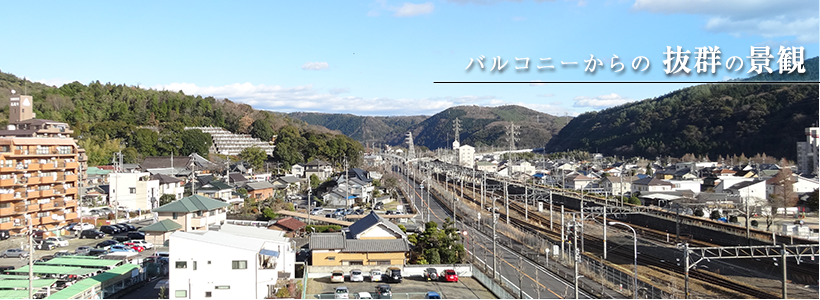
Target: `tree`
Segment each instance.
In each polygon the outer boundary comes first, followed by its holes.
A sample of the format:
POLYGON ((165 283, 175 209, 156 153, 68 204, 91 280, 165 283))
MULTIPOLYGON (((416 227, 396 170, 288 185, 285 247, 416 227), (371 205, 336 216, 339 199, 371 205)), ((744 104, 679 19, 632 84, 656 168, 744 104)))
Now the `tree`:
POLYGON ((770 209, 770 213, 766 216, 767 232, 773 224, 778 208, 782 208, 791 207, 796 205, 798 198, 793 186, 794 182, 792 172, 785 158, 781 160, 781 170, 773 177, 766 182, 774 186, 774 193, 770 194, 768 198, 770 209))
POLYGON ((266 142, 271 141, 275 133, 271 126, 264 120, 260 119, 253 122, 251 126, 250 133, 254 137, 266 142))
POLYGON ((810 209, 814 211, 818 211, 818 189, 815 189, 814 191, 810 193, 808 198, 806 201, 806 206, 810 208, 810 209))
POLYGON ((311 174, 310 179, 310 186, 312 189, 316 189, 321 184, 321 180, 319 178, 316 174, 311 174))
POLYGON ((653 170, 651 166, 651 163, 648 163, 646 167, 646 175, 651 176, 653 175, 653 170))
POLYGON ((697 208, 696 210, 695 208, 694 215, 698 217, 703 217, 705 214, 702 208, 697 208))
POLYGON ((717 210, 712 210, 710 214, 710 219, 715 220, 720 219, 721 217, 721 215, 719 211, 717 210))
POLYGON ((240 133, 248 133, 253 122, 254 122, 253 118, 250 117, 246 115, 241 118, 238 123, 238 128, 237 128, 240 133))
POLYGON ((175 195, 171 194, 164 194, 160 197, 159 201, 159 205, 162 206, 177 200, 175 195))
POLYGON ((263 168, 265 160, 267 159, 267 154, 260 148, 255 146, 253 147, 245 148, 238 156, 252 165, 254 169, 259 170, 263 168))
POLYGON ((209 149, 213 142, 211 135, 207 133, 203 133, 200 129, 193 129, 191 130, 184 130, 181 135, 183 146, 180 150, 180 155, 187 156, 193 153, 197 153, 201 156, 208 157, 209 149))

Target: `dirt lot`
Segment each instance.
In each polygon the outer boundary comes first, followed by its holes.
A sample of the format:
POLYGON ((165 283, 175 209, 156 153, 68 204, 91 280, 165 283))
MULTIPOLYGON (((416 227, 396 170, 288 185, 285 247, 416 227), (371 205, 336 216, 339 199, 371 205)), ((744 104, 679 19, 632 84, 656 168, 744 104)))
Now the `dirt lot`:
MULTIPOLYGON (((432 291, 438 292, 444 299, 497 299, 494 295, 476 280, 472 278, 466 277, 460 278, 458 282, 430 282, 420 277, 405 277, 403 283, 394 283, 390 284, 393 294, 393 299, 423 299, 427 291, 432 291)), ((370 282, 367 276, 364 282, 349 282, 347 277, 345 283, 331 283, 329 278, 319 278, 309 279, 307 285, 307 299, 333 299, 335 288, 339 286, 346 286, 350 293, 350 299, 354 299, 357 292, 369 292, 374 295, 375 287, 382 282, 370 282)))

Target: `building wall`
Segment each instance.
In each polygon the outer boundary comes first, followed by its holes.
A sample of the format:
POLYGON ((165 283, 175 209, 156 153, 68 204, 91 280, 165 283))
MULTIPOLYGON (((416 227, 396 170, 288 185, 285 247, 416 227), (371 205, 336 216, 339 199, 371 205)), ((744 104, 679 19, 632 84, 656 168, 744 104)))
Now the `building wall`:
POLYGON ((202 299, 206 297, 205 292, 211 292, 211 298, 222 299, 263 299, 267 294, 258 294, 256 281, 265 288, 267 284, 275 284, 275 277, 272 281, 256 277, 257 253, 243 249, 227 247, 221 245, 209 244, 171 236, 169 279, 169 299, 175 299, 176 291, 186 291, 186 298, 197 299, 202 299), (236 270, 231 268, 234 260, 243 260, 247 262, 247 268, 236 270), (181 269, 176 267, 177 262, 185 262, 187 268, 181 269), (217 289, 216 286, 229 286, 229 289, 217 289), (207 247, 208 251, 196 251, 207 247), (197 269, 193 270, 194 261, 197 265, 197 269))
POLYGON ((336 266, 349 265, 351 260, 353 262, 362 261, 362 265, 369 266, 377 265, 378 262, 385 262, 390 261, 389 264, 396 265, 401 265, 405 263, 405 252, 375 253, 341 253, 337 251, 323 250, 314 250, 312 256, 312 266, 336 266), (333 260, 329 259, 331 256, 333 260))
POLYGON ((27 225, 26 216, 28 216, 35 228, 47 228, 51 229, 73 222, 78 222, 77 210, 79 197, 77 185, 79 176, 78 147, 71 138, 49 138, 3 137, 0 140, 0 198, 0 230, 9 230, 13 234, 19 234, 27 225))
POLYGON ((159 184, 157 180, 148 181, 143 179, 150 177, 150 173, 144 172, 138 172, 136 173, 109 173, 110 188, 109 191, 109 198, 112 202, 116 201, 118 206, 124 206, 133 210, 139 209, 146 210, 153 208, 150 202, 151 195, 150 194, 152 187, 155 191, 159 191, 159 184), (132 188, 134 192, 131 192, 132 188))
POLYGON ((381 226, 374 226, 369 229, 365 231, 360 235, 359 239, 365 240, 366 239, 395 239, 399 238, 393 232, 386 229, 381 226))
POLYGON ((263 200, 273 196, 274 192, 273 188, 267 188, 269 189, 265 189, 250 191, 248 191, 249 196, 252 197, 256 198, 258 200, 263 200))

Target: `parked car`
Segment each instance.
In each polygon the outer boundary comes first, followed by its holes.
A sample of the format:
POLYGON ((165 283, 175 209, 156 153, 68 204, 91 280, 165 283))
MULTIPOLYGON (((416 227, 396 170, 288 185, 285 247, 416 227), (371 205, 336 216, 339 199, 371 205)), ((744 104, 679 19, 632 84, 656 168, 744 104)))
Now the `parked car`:
POLYGON ((378 202, 374 205, 373 209, 376 210, 382 210, 384 209, 384 205, 382 201, 378 202))
POLYGON ((143 232, 130 232, 126 235, 129 239, 134 240, 145 240, 145 233, 143 232))
POLYGON ((89 229, 91 230, 84 230, 80 232, 79 238, 89 238, 98 239, 104 237, 105 235, 104 233, 94 229, 89 229))
POLYGON ((319 215, 323 212, 323 208, 318 207, 314 207, 311 211, 310 214, 313 215, 319 215))
POLYGON ((56 252, 52 255, 56 258, 57 257, 67 256, 71 256, 73 254, 66 250, 61 250, 56 252))
POLYGON ((154 245, 151 243, 144 240, 131 240, 130 242, 137 246, 141 246, 145 249, 153 249, 154 245))
POLYGON ((90 230, 94 230, 95 228, 96 227, 92 224, 88 223, 77 223, 70 229, 76 231, 90 230))
POLYGON ((368 292, 360 292, 358 293, 357 293, 355 298, 358 299, 373 299, 370 293, 368 292))
POLYGON ((90 250, 92 250, 93 249, 89 246, 81 246, 75 249, 75 254, 80 255, 84 255, 88 254, 90 250))
POLYGON ((10 238, 10 234, 8 230, 0 230, 0 240, 4 240, 10 238))
POLYGON ((378 282, 382 281, 382 274, 381 270, 377 269, 372 269, 370 272, 371 283, 372 282, 378 282))
POLYGON ((92 249, 86 254, 84 255, 89 256, 94 256, 96 257, 106 255, 112 252, 106 249, 92 249))
POLYGON ((356 209, 354 212, 354 214, 358 215, 362 215, 364 214, 364 210, 362 209, 356 209))
POLYGON ((344 286, 339 286, 341 287, 336 287, 334 294, 334 299, 349 299, 349 292, 348 288, 344 286))
POLYGON ((34 249, 37 250, 52 250, 58 247, 57 246, 57 245, 51 242, 44 241, 37 244, 35 244, 34 249))
POLYGON ((45 255, 36 260, 35 263, 38 262, 46 262, 56 257, 53 255, 45 255))
POLYGON ((118 243, 120 242, 113 240, 106 240, 95 245, 95 248, 109 250, 111 246, 120 244, 118 243))
POLYGON ((146 249, 144 247, 134 244, 136 243, 130 242, 125 242, 124 245, 133 249, 137 251, 138 252, 142 252, 146 249))
POLYGON ((440 276, 442 280, 450 282, 458 282, 458 274, 452 269, 447 269, 442 272, 440 276))
POLYGON ((22 249, 18 248, 12 248, 14 249, 9 249, 5 250, 2 254, 2 258, 15 257, 28 257, 29 255, 30 254, 26 251, 22 249))
POLYGON ((119 234, 112 236, 112 240, 113 239, 121 243, 126 242, 132 240, 125 234, 119 234))
POLYGON ((9 270, 13 270, 17 268, 13 266, 0 266, 0 274, 2 274, 9 270))
POLYGON ((119 232, 122 233, 128 232, 128 227, 122 224, 113 224, 110 226, 118 228, 119 230, 119 232))
POLYGON ((425 294, 425 299, 442 299, 440 295, 436 292, 430 291, 431 292, 427 292, 426 296, 425 294))
POLYGON ((353 282, 363 282, 364 278, 362 271, 359 269, 354 269, 350 271, 350 281, 353 282))
POLYGON ((69 243, 65 238, 61 237, 49 237, 44 240, 47 242, 51 242, 58 246, 59 247, 65 247, 69 246, 69 243))
POLYGON ((383 279, 385 282, 394 283, 401 283, 402 281, 401 269, 397 267, 391 267, 387 269, 383 275, 383 279))
POLYGON ((120 223, 119 225, 125 226, 129 232, 133 231, 137 231, 136 227, 130 224, 124 223, 120 223))
POLYGON ((331 276, 331 282, 344 282, 344 272, 340 270, 333 270, 331 276))
POLYGON ((434 268, 426 268, 423 272, 425 278, 429 281, 437 281, 438 279, 438 271, 434 268))
POLYGON ((138 251, 130 247, 123 245, 111 245, 109 249, 112 252, 132 252, 136 253, 138 251))
POLYGON ((392 299, 392 291, 390 285, 386 284, 379 284, 375 289, 375 297, 379 299, 392 299))
POLYGON ((107 234, 114 235, 121 232, 120 229, 114 226, 108 225, 103 225, 105 226, 101 226, 99 230, 107 234))

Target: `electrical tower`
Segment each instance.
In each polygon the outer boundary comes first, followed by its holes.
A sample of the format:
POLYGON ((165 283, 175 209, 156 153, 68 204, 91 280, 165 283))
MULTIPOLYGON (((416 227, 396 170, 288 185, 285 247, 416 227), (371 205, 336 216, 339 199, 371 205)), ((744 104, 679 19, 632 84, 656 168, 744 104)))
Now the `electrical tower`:
POLYGON ((508 142, 509 142, 510 151, 514 151, 515 149, 515 142, 519 140, 520 139, 516 136, 521 133, 515 130, 520 128, 520 126, 516 126, 512 121, 508 127, 507 125, 507 131, 506 133, 508 142))
POLYGON ((408 159, 412 159, 416 157, 415 154, 414 145, 412 136, 412 132, 407 132, 406 137, 406 141, 408 145, 408 151, 407 156, 408 154, 408 159))
POLYGON ((453 121, 453 126, 455 133, 455 140, 456 142, 460 142, 459 139, 459 134, 461 127, 460 119, 456 118, 453 121))

